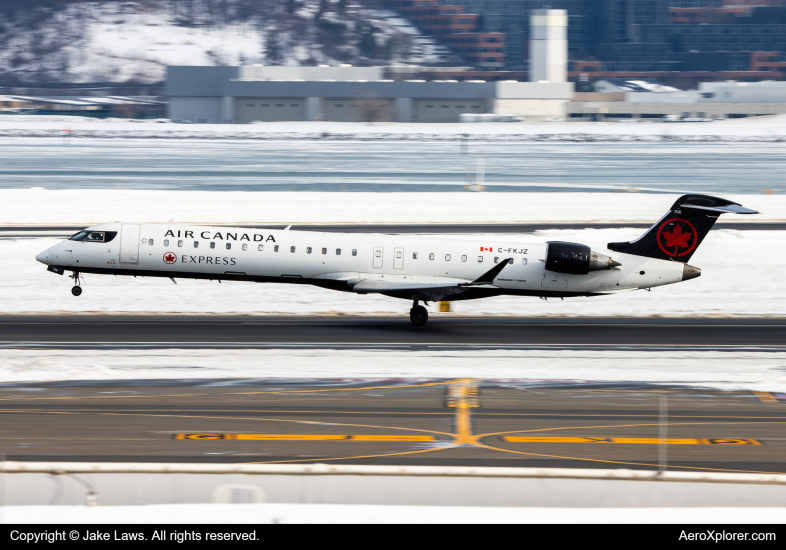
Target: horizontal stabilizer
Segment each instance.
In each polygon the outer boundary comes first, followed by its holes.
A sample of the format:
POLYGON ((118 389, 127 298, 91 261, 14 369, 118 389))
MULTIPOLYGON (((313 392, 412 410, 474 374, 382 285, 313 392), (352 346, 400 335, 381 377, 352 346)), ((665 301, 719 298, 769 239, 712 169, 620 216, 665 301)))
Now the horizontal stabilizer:
POLYGON ((759 212, 742 206, 738 204, 731 204, 724 206, 716 206, 712 207, 708 206, 702 206, 690 204, 682 204, 682 209, 688 208, 696 210, 702 210, 716 212, 721 214, 725 213, 744 214, 759 214, 759 212))

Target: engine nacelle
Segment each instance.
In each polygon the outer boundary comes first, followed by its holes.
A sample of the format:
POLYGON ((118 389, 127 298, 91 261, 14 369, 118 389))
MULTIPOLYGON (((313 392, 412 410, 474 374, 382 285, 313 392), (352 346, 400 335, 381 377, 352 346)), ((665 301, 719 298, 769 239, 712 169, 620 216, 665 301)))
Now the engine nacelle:
POLYGON ((621 264, 602 254, 592 251, 589 246, 575 243, 553 241, 547 243, 546 260, 546 269, 553 272, 583 275, 591 271, 606 270, 621 264))

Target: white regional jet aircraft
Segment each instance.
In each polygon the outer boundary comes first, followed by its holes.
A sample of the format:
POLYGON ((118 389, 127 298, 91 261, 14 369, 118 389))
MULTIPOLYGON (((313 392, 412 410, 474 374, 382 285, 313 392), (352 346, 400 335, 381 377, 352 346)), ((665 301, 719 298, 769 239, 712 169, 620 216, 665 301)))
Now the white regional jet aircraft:
POLYGON ((417 326, 427 323, 428 312, 419 302, 474 299, 502 295, 556 297, 595 296, 619 291, 654 287, 692 279, 700 275, 700 269, 686 265, 721 213, 753 214, 758 213, 725 199, 701 195, 686 195, 677 200, 668 212, 641 237, 633 242, 608 243, 606 250, 595 251, 583 244, 564 242, 534 243, 475 237, 445 237, 317 232, 153 224, 107 223, 88 228, 35 256, 50 271, 61 275, 66 271, 72 271, 74 297, 81 295, 80 273, 200 279, 305 284, 360 294, 379 294, 414 301, 409 318, 417 326))

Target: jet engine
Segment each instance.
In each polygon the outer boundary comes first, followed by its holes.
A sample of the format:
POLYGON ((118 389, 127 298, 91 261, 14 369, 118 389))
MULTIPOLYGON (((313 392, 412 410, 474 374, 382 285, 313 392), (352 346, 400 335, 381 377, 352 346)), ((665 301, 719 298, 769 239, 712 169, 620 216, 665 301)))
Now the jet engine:
POLYGON ((602 254, 592 251, 589 246, 575 243, 551 241, 547 243, 546 258, 546 269, 553 272, 582 275, 591 271, 606 270, 621 264, 602 254))

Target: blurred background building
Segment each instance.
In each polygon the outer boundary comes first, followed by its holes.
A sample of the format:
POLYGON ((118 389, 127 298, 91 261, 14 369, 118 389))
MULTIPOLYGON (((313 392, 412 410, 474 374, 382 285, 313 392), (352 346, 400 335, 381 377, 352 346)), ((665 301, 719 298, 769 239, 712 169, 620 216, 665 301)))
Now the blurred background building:
POLYGON ((459 122, 461 114, 511 114, 533 120, 555 117, 565 118, 567 104, 573 96, 573 85, 564 81, 550 82, 424 80, 420 79, 402 80, 386 79, 383 67, 275 67, 257 66, 235 67, 168 67, 166 93, 169 99, 169 115, 172 120, 202 123, 237 123, 321 120, 345 122, 459 122))

